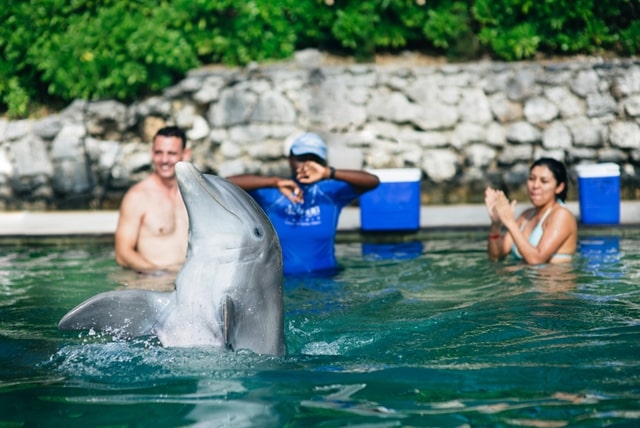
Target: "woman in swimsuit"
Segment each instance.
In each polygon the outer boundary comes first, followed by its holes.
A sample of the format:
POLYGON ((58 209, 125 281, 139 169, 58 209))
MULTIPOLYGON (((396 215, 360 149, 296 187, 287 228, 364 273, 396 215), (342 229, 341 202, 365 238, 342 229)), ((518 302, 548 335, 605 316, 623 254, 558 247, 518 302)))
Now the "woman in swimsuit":
POLYGON ((511 252, 529 264, 553 263, 571 261, 576 250, 577 236, 577 222, 574 215, 564 204, 568 186, 566 169, 561 162, 550 158, 540 158, 532 164, 527 182, 527 191, 533 207, 526 210, 516 219, 515 210, 516 201, 509 201, 502 191, 490 188, 485 189, 485 201, 491 220, 491 225, 488 240, 488 253, 491 260, 502 259, 511 252))

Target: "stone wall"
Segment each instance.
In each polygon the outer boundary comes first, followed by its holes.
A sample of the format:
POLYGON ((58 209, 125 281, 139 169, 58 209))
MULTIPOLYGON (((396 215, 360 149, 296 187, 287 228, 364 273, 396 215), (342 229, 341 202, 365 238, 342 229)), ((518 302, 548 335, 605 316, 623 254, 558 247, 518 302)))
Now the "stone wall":
POLYGON ((168 123, 186 128, 194 161, 201 170, 225 176, 242 172, 287 175, 286 146, 293 135, 309 129, 325 137, 329 147, 329 162, 338 167, 361 168, 419 167, 423 172, 422 203, 473 203, 482 202, 485 185, 504 187, 520 200, 525 200, 524 185, 531 161, 541 156, 551 156, 566 162, 573 180, 568 199, 576 199, 575 165, 586 162, 615 162, 621 166, 622 199, 638 199, 640 152, 640 59, 581 58, 550 62, 435 64, 417 64, 401 60, 388 64, 332 64, 318 51, 301 51, 289 63, 255 64, 245 68, 212 67, 195 70, 163 94, 129 104, 108 100, 72 103, 64 110, 42 118, 14 121, 0 119, 0 208, 10 210, 116 208, 125 190, 150 171, 150 139, 157 128, 168 123))

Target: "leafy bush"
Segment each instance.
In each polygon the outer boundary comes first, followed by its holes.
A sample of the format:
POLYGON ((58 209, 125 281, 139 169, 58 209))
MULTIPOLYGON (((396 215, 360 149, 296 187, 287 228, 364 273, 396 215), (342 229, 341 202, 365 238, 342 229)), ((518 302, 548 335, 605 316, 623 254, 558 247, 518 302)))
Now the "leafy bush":
POLYGON ((628 17, 640 17, 637 3, 633 6, 633 0, 549 0, 543 1, 521 0, 476 0, 473 9, 474 16, 481 26, 480 39, 497 57, 508 60, 515 60, 531 58, 538 53, 560 54, 594 53, 607 49, 615 49, 621 30, 635 21, 628 17), (621 15, 626 11, 628 15, 621 15))
POLYGON ((45 39, 37 40, 29 54, 42 74, 42 79, 49 83, 48 90, 50 94, 68 99, 73 98, 91 99, 105 97, 114 97, 125 100, 134 98, 149 90, 158 90, 171 84, 178 76, 199 64, 198 58, 182 33, 167 28, 166 22, 153 9, 142 7, 138 3, 118 2, 113 7, 100 9, 93 13, 88 11, 70 16, 65 30, 45 39))
POLYGON ((241 64, 269 59, 283 58, 291 55, 295 48, 295 33, 289 24, 289 20, 287 2, 277 1, 246 1, 240 2, 233 0, 176 0, 166 4, 159 13, 172 29, 183 32, 186 38, 195 49, 198 56, 202 62, 214 63, 241 64))
POLYGON ((629 27, 621 32, 621 43, 624 52, 630 55, 635 55, 640 53, 640 21, 632 22, 629 27))
POLYGON ((139 0, 132 2, 117 0, 22 0, 5 3, 0 11, 0 107, 13 117, 27 116, 33 103, 67 102, 73 99, 115 98, 126 101, 160 90, 176 82, 188 70, 206 63, 236 65, 289 57, 297 49, 313 47, 368 59, 381 51, 396 52, 407 49, 419 50, 466 61, 485 53, 506 61, 532 58, 541 53, 556 55, 599 52, 607 50, 632 56, 640 51, 640 6, 637 0, 249 0, 240 2, 235 0, 139 0))

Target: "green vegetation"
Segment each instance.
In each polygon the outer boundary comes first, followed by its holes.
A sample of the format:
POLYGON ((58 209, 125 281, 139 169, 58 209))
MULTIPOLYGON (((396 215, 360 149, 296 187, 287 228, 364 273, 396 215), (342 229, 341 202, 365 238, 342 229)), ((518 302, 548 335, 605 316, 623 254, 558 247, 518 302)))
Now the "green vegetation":
POLYGON ((35 105, 69 101, 75 98, 91 99, 110 98, 129 101, 169 86, 181 78, 187 70, 206 64, 244 65, 250 62, 287 58, 296 50, 311 47, 366 60, 381 52, 418 51, 461 61, 487 56, 508 61, 535 58, 538 54, 559 55, 611 53, 622 56, 635 55, 640 51, 640 2, 635 0, 246 0, 241 2, 234 0, 18 0, 5 3, 0 10, 0 88, 0 110, 12 117, 24 117, 35 105))

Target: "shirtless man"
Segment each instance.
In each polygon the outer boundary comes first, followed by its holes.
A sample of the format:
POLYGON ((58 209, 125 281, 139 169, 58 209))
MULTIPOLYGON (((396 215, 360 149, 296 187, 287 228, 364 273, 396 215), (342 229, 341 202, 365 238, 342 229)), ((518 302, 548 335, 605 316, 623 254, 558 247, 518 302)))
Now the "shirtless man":
POLYGON ((186 257, 188 238, 188 217, 185 206, 180 194, 175 173, 175 165, 178 161, 189 160, 190 151, 186 146, 186 135, 180 128, 169 126, 159 130, 153 139, 151 155, 154 170, 149 176, 130 188, 122 200, 117 228, 115 234, 115 252, 116 262, 121 266, 145 273, 157 271, 176 271, 180 269, 186 257))

